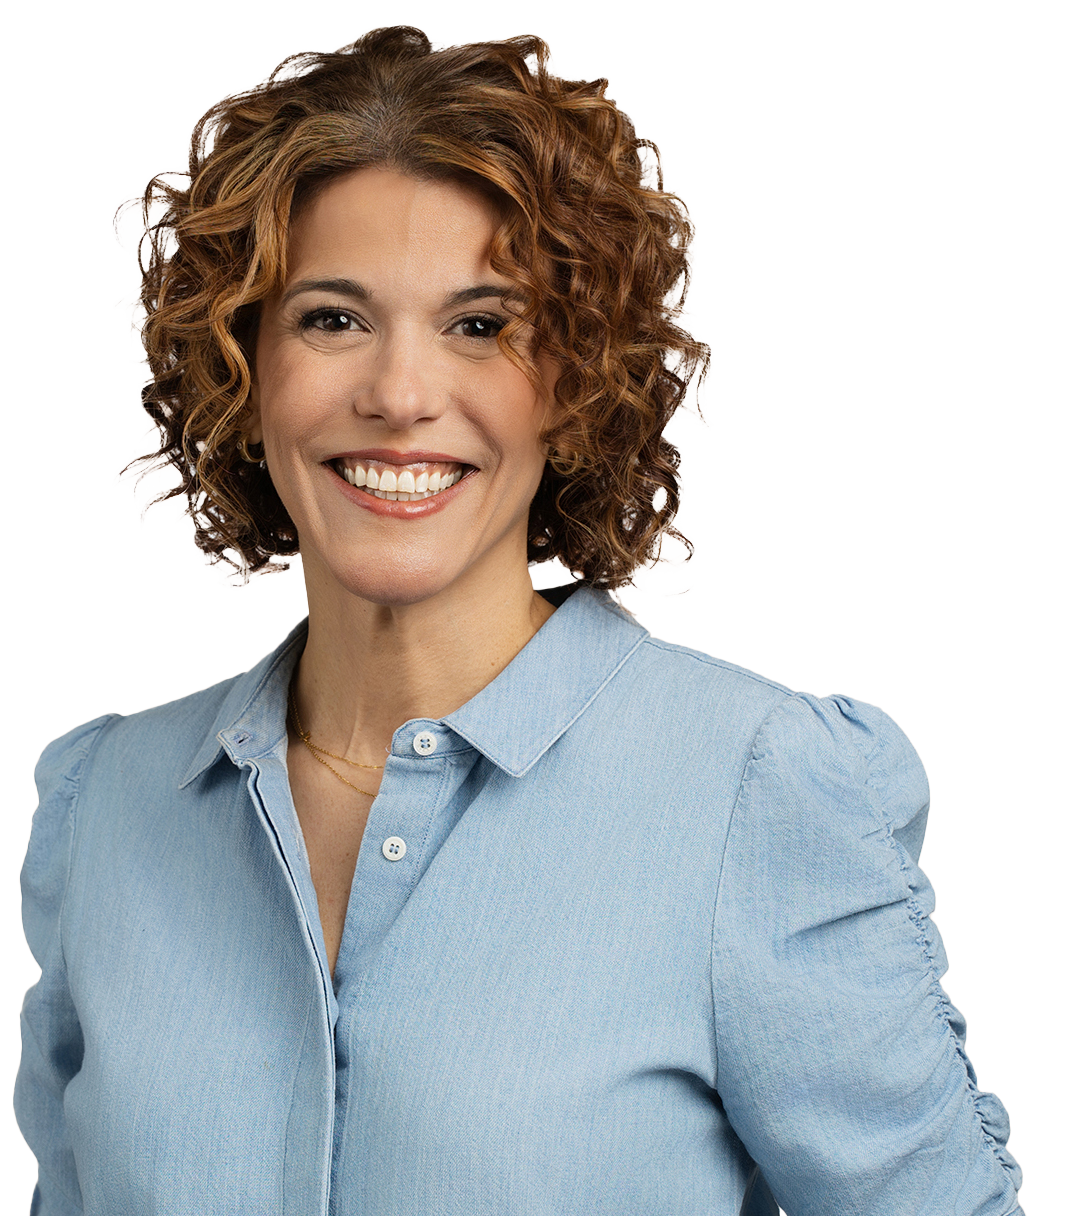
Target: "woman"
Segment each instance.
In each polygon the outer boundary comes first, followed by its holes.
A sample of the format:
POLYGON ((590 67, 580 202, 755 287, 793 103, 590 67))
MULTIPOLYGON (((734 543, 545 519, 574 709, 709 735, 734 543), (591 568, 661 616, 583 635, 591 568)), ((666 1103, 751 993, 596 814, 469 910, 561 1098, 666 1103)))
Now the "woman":
POLYGON ((662 434, 705 350, 675 325, 666 297, 683 279, 689 229, 676 200, 642 180, 639 141, 602 86, 553 79, 534 38, 433 52, 418 30, 386 29, 215 108, 196 129, 189 190, 150 186, 166 203, 145 273, 146 342, 153 379, 144 396, 208 553, 255 571, 300 548, 308 592, 309 619, 250 673, 146 714, 98 719, 50 745, 38 770, 42 798, 25 867, 26 930, 43 975, 27 999, 17 1110, 40 1165, 39 1212, 775 1212, 1019 1212, 1002 1106, 975 1087, 957 1014, 938 983, 945 966, 918 857, 928 799, 923 770, 905 738, 880 711, 845 698, 813 699, 711 658, 654 640, 607 595, 656 554, 677 507, 676 453, 662 434), (534 593, 528 563, 556 557, 582 577, 553 593, 534 593))

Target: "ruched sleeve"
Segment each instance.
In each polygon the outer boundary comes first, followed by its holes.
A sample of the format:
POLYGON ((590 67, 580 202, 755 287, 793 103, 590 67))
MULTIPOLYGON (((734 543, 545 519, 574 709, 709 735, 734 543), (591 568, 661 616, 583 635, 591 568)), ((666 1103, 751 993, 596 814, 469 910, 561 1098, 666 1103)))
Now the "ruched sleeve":
POLYGON ((23 918, 28 944, 41 969, 41 978, 26 994, 21 1017, 23 1051, 15 1088, 15 1110, 20 1127, 39 1164, 39 1179, 31 1207, 32 1216, 69 1216, 83 1212, 79 1184, 64 1117, 64 1095, 67 1085, 80 1068, 83 1048, 81 1030, 68 986, 62 941, 63 904, 70 872, 75 812, 83 766, 101 729, 110 719, 105 717, 78 728, 48 746, 37 765, 36 776, 40 802, 33 818, 30 842, 22 872, 23 918))
POLYGON ((1018 1212, 1019 1167, 1006 1149, 1008 1119, 998 1099, 980 1091, 965 1051, 965 1023, 939 983, 948 964, 933 920, 934 892, 918 865, 928 806, 927 782, 919 760, 903 733, 878 709, 843 698, 792 696, 774 710, 757 735, 730 824, 714 921, 712 967, 718 1090, 727 1114, 788 1216, 1006 1216, 1018 1212))

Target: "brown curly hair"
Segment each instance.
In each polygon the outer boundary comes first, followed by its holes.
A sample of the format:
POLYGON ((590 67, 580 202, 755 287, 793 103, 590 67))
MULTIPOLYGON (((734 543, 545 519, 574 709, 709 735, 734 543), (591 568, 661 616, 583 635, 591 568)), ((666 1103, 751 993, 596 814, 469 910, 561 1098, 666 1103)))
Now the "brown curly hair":
POLYGON ((422 178, 462 181, 490 193, 505 216, 490 249, 491 266, 523 288, 523 313, 498 336, 507 357, 529 369, 540 352, 559 365, 553 420, 542 437, 550 457, 529 514, 529 561, 557 559, 587 582, 610 589, 628 582, 636 567, 658 557, 663 534, 681 537, 671 525, 679 504, 678 452, 662 435, 694 374, 706 366, 709 351, 673 322, 685 297, 690 226, 679 200, 663 191, 656 147, 636 137, 631 122, 605 95, 606 81, 568 82, 546 72, 547 46, 534 36, 432 50, 426 35, 411 27, 378 29, 335 53, 294 55, 263 84, 210 108, 193 131, 187 189, 155 177, 144 194, 143 335, 151 376, 142 401, 162 433, 156 457, 175 466, 182 480, 164 498, 186 495, 201 550, 253 572, 298 549, 297 533, 263 466, 242 461, 236 446, 247 430, 250 365, 260 304, 283 283, 290 217, 328 180, 361 167, 380 164, 422 178), (537 347, 520 352, 511 337, 523 321, 534 329, 537 347), (643 149, 652 157, 657 184, 644 184, 643 149), (154 223, 149 215, 161 202, 166 210, 154 223))

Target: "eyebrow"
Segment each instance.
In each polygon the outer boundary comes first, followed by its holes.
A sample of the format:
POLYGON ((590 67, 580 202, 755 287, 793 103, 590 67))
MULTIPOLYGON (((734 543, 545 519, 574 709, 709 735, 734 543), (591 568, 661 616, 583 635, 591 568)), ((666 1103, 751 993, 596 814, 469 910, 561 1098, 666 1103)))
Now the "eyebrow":
MULTIPOLYGON (((283 295, 281 303, 285 304, 298 295, 310 292, 324 292, 342 295, 363 302, 370 301, 373 297, 372 291, 354 280, 342 278, 300 280, 283 295)), ((444 301, 444 306, 449 307, 478 300, 496 298, 504 300, 520 301, 523 296, 506 286, 485 284, 458 290, 450 294, 444 301)))

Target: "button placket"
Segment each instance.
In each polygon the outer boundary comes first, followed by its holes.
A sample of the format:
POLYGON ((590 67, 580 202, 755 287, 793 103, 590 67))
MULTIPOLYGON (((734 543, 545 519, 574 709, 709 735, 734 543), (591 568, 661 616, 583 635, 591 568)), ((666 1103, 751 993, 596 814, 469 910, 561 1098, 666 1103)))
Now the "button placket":
MULTIPOLYGON (((436 751, 438 744, 437 736, 431 731, 425 730, 417 733, 412 740, 412 749, 419 757, 428 757, 436 751)), ((407 845, 404 839, 398 836, 390 836, 381 845, 383 856, 390 861, 400 861, 405 855, 407 851, 407 845)))

